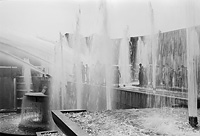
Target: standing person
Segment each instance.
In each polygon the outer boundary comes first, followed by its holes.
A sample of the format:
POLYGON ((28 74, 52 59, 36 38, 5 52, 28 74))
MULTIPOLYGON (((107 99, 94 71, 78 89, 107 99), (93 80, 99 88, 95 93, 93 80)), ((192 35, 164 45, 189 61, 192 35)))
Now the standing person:
POLYGON ((119 83, 121 76, 120 69, 119 71, 119 66, 116 66, 114 76, 115 74, 114 78, 115 77, 114 81, 115 79, 115 84, 117 84, 117 87, 120 87, 119 83))
POLYGON ((144 84, 144 69, 141 63, 139 65, 139 86, 143 86, 144 84))

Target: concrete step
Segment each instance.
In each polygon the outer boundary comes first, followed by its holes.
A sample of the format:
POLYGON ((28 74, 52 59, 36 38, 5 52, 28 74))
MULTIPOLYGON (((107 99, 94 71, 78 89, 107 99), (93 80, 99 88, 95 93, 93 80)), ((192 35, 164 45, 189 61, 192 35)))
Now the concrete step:
MULTIPOLYGON (((26 89, 26 85, 23 81, 23 83, 16 83, 16 87, 17 91, 19 89, 26 89)), ((33 84, 31 82, 30 87, 32 90, 33 88, 33 84)))
MULTIPOLYGON (((16 91, 16 98, 22 98, 23 97, 26 92, 27 94, 27 90, 25 89, 19 89, 17 90, 16 91)), ((34 90, 29 90, 32 91, 34 90)))
MULTIPOLYGON (((16 77, 16 82, 24 82, 25 81, 24 76, 20 76, 16 77)), ((33 78, 31 77, 30 77, 31 79, 33 78)))

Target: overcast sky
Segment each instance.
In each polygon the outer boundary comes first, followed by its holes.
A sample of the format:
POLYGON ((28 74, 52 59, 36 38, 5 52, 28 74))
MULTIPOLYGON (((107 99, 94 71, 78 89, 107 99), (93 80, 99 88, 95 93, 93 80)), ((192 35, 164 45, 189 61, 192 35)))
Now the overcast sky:
MULTIPOLYGON (((64 33, 75 33, 76 22, 78 15, 79 8, 81 9, 80 22, 80 33, 85 36, 90 35, 94 33, 98 33, 100 28, 102 16, 99 10, 100 0, 0 0, 0 31, 5 31, 9 30, 24 33, 30 35, 39 36, 54 41, 58 40, 59 32, 64 33)), ((200 0, 151 0, 151 6, 150 5, 150 0, 107 0, 107 20, 110 37, 115 38, 119 38, 123 36, 124 30, 128 27, 130 36, 137 36, 146 35, 150 33, 152 25, 151 20, 151 7, 152 7, 154 14, 154 21, 155 33, 159 30, 165 32, 187 27, 189 25, 196 25, 200 24, 200 14, 196 14, 200 12, 200 0)))

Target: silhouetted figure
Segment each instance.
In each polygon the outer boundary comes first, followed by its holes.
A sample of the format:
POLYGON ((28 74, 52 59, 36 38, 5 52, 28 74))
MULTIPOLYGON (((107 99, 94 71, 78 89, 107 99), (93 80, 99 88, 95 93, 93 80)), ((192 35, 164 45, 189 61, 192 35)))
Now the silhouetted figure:
POLYGON ((121 74, 118 66, 116 67, 115 68, 114 76, 115 78, 115 84, 117 84, 117 87, 120 87, 119 83, 120 77, 121 79, 121 74))
POLYGON ((139 65, 140 69, 139 67, 139 86, 143 86, 144 84, 144 69, 141 63, 139 65))

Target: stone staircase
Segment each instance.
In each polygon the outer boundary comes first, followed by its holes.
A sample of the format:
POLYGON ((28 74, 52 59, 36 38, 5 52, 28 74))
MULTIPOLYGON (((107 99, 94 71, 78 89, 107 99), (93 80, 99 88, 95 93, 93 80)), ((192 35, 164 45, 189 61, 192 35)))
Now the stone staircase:
MULTIPOLYGON (((20 76, 16 77, 16 104, 17 112, 21 112, 21 109, 23 97, 26 92, 27 94, 26 84, 25 86, 24 76, 20 76)), ((31 88, 32 89, 33 89, 33 85, 32 82, 30 86, 31 88)))

